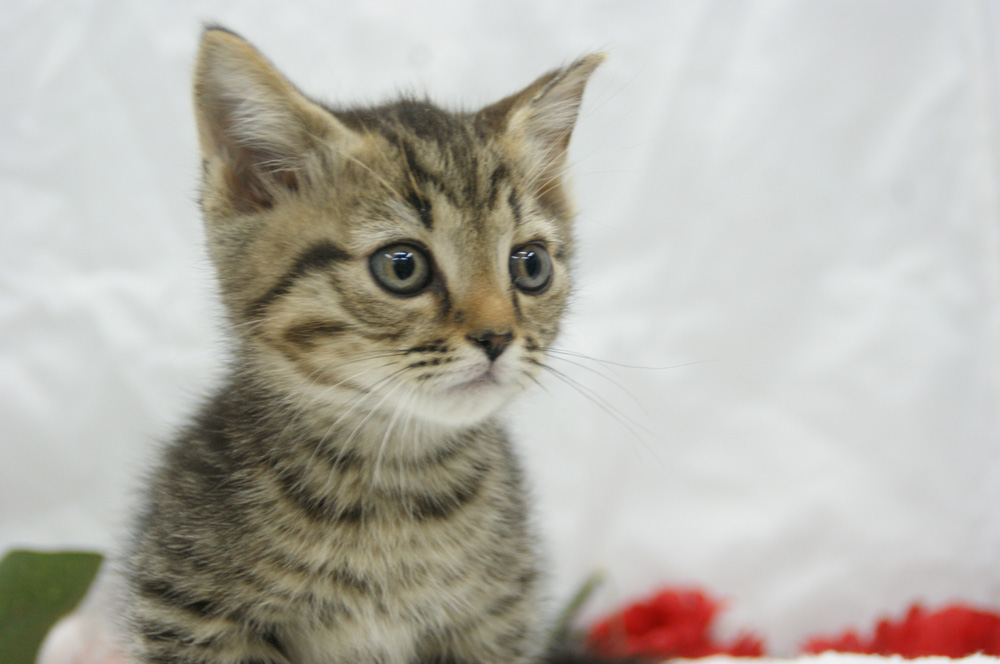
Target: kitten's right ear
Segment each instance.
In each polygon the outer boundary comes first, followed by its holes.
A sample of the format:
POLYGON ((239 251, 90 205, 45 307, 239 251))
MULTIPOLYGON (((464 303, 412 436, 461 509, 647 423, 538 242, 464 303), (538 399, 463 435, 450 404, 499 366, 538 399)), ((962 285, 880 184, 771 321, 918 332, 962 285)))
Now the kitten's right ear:
POLYGON ((354 134, 330 114, 302 94, 251 45, 236 34, 222 28, 210 27, 203 34, 194 76, 194 98, 199 138, 203 158, 210 168, 222 168, 221 180, 235 206, 245 212, 269 208, 282 192, 295 191, 309 179, 309 156, 323 141, 349 141, 354 134))
POLYGON ((536 164, 536 172, 544 176, 541 181, 548 182, 558 179, 565 164, 567 147, 577 119, 585 87, 592 73, 607 57, 605 53, 594 53, 585 56, 563 68, 547 73, 519 92, 509 96, 479 112, 479 119, 524 147, 536 164))

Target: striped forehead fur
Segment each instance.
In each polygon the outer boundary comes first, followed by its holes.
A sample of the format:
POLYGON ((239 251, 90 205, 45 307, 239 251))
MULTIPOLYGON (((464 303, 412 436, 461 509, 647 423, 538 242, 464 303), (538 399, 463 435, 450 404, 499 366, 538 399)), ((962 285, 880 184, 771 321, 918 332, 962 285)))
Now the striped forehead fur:
POLYGON ((430 186, 440 192, 456 207, 473 209, 485 206, 492 207, 496 201, 496 188, 508 171, 502 156, 490 142, 491 137, 475 126, 474 116, 446 111, 425 100, 405 98, 392 103, 369 109, 340 111, 330 110, 334 115, 355 131, 377 133, 398 150, 398 156, 405 168, 412 189, 410 202, 419 210, 423 223, 433 224, 425 200, 420 200, 422 188, 430 186))

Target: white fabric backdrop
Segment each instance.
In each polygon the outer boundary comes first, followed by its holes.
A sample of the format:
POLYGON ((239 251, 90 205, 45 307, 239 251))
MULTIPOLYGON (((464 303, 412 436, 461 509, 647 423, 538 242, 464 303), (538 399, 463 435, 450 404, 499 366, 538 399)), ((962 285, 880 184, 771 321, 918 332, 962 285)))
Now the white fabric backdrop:
POLYGON ((0 546, 107 548, 122 520, 155 440, 167 437, 219 374, 219 319, 194 201, 198 166, 187 85, 201 21, 216 20, 249 37, 307 92, 336 101, 378 100, 400 89, 427 91, 441 102, 474 106, 510 93, 549 68, 595 48, 612 53, 589 88, 572 153, 580 210, 580 287, 563 347, 615 362, 673 369, 641 370, 584 363, 615 381, 567 363, 562 368, 607 406, 600 407, 556 380, 510 409, 535 483, 560 598, 593 569, 606 569, 611 579, 594 611, 668 583, 699 584, 730 600, 724 626, 762 631, 777 653, 791 652, 804 634, 869 622, 916 599, 1000 604, 1000 185, 997 99, 1000 5, 984 0, 751 2, 354 2, 5 2, 0 16, 0 546))

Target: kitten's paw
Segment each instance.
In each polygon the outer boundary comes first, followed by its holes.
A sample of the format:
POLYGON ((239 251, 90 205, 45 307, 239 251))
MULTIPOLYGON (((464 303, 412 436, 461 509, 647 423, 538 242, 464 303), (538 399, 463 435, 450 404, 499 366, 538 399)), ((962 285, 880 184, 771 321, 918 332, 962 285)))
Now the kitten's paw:
POLYGON ((125 652, 116 641, 102 617, 92 612, 80 612, 71 614, 56 624, 46 637, 39 652, 36 664, 130 664, 125 652))

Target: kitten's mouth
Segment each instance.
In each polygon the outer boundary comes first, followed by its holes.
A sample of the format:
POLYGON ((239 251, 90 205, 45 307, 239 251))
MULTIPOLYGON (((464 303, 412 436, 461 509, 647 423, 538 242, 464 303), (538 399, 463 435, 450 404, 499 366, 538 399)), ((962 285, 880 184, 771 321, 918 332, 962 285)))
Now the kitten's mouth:
POLYGON ((475 377, 458 383, 447 388, 447 392, 452 392, 478 390, 498 386, 501 384, 495 373, 493 366, 475 377))
POLYGON ((491 371, 487 371, 478 377, 460 384, 456 388, 477 388, 500 385, 499 381, 491 371))

